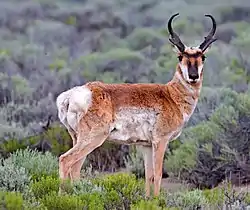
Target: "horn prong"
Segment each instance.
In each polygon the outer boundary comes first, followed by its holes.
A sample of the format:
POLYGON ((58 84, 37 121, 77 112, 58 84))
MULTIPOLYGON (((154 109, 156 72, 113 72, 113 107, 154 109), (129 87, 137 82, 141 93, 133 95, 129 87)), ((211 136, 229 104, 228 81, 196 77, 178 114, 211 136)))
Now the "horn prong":
POLYGON ((170 36, 169 41, 177 47, 180 51, 180 52, 184 52, 185 48, 185 46, 182 42, 179 37, 174 31, 172 27, 172 22, 175 17, 179 15, 179 13, 175 13, 175 14, 171 16, 168 22, 168 29, 170 36))

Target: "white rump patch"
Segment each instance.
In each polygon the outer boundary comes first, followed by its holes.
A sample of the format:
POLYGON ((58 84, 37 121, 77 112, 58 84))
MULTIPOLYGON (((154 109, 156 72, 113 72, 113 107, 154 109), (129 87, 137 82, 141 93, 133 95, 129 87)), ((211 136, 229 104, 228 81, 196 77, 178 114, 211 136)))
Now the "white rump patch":
POLYGON ((153 110, 149 109, 137 108, 122 108, 121 110, 116 113, 114 122, 111 126, 110 132, 111 132, 108 138, 109 140, 118 142, 120 141, 126 144, 140 143, 140 144, 144 143, 141 141, 143 141, 147 144, 149 144, 152 140, 152 131, 156 122, 156 117, 157 113, 153 110))
POLYGON ((92 93, 87 87, 83 86, 77 86, 73 88, 61 93, 57 98, 56 102, 58 110, 58 115, 59 119, 68 129, 72 129, 76 131, 77 124, 79 121, 80 117, 84 115, 88 110, 91 104, 92 98, 92 93))

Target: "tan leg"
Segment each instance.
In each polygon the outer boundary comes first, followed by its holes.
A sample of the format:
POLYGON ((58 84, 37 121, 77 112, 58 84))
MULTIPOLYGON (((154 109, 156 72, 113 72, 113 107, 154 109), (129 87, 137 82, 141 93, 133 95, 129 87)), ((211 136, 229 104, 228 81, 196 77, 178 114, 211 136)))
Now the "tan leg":
POLYGON ((68 128, 68 132, 71 137, 73 142, 73 146, 76 144, 77 140, 77 136, 75 131, 70 128, 68 128))
MULTIPOLYGON (((70 176, 68 177, 72 180, 80 179, 80 172, 83 164, 86 158, 85 156, 84 158, 75 163, 72 167, 70 171, 70 176)), ((73 130, 69 130, 69 133, 73 141, 73 147, 75 146, 77 142, 77 138, 76 134, 73 130)))
POLYGON ((157 196, 159 195, 160 191, 161 182, 162 178, 162 171, 164 156, 165 151, 166 147, 166 142, 162 141, 158 143, 153 145, 153 157, 154 175, 154 195, 157 196))
POLYGON ((82 159, 77 162, 71 167, 70 174, 70 179, 73 180, 79 180, 81 176, 81 169, 83 164, 86 159, 86 157, 83 157, 82 159))
MULTIPOLYGON (((107 129, 101 128, 94 128, 96 129, 92 129, 86 136, 86 133, 78 136, 77 143, 68 151, 59 157, 59 175, 61 180, 65 180, 68 176, 73 165, 84 158, 95 149, 103 144, 103 143, 106 139, 108 135, 107 129)), ((79 164, 78 167, 79 169, 79 164)))
POLYGON ((146 196, 148 197, 150 196, 150 192, 151 186, 153 183, 154 178, 153 167, 153 162, 152 157, 153 159, 152 147, 142 146, 136 148, 142 152, 144 160, 145 176, 145 188, 146 196))

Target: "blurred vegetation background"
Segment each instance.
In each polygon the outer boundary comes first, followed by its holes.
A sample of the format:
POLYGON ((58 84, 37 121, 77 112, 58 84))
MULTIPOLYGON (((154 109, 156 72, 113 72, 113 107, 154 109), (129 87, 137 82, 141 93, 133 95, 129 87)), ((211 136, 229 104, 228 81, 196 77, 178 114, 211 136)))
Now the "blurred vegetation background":
MULTIPOLYGON (((219 40, 214 43, 207 56, 204 74, 204 84, 198 105, 186 128, 178 140, 170 144, 166 153, 164 170, 171 176, 186 180, 200 187, 212 187, 218 185, 224 178, 229 178, 236 183, 245 183, 250 181, 249 155, 250 137, 250 63, 249 59, 250 49, 250 0, 244 0, 163 0, 32 0, 0 0, 0 127, 1 155, 5 157, 11 152, 28 146, 43 151, 50 151, 57 156, 71 147, 71 141, 65 129, 58 121, 55 100, 58 94, 72 87, 89 81, 100 80, 111 83, 133 83, 137 82, 166 83, 172 78, 178 60, 168 40, 168 33, 165 28, 169 16, 179 11, 180 15, 172 25, 187 46, 198 45, 211 28, 211 21, 203 15, 212 13, 218 24, 216 36, 219 40), (49 117, 52 122, 46 126, 49 117)), ((131 147, 106 143, 88 156, 86 164, 100 171, 115 171, 125 167, 138 176, 143 176, 143 162, 140 154, 131 147)))

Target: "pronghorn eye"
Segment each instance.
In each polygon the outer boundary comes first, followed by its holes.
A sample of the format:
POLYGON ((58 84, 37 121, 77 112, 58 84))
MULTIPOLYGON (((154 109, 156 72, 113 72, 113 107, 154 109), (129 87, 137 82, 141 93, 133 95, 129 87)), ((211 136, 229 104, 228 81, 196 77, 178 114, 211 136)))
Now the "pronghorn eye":
POLYGON ((202 61, 205 61, 206 57, 205 55, 202 55, 202 61))
POLYGON ((179 55, 181 56, 178 56, 179 61, 181 62, 183 58, 183 56, 179 55))

